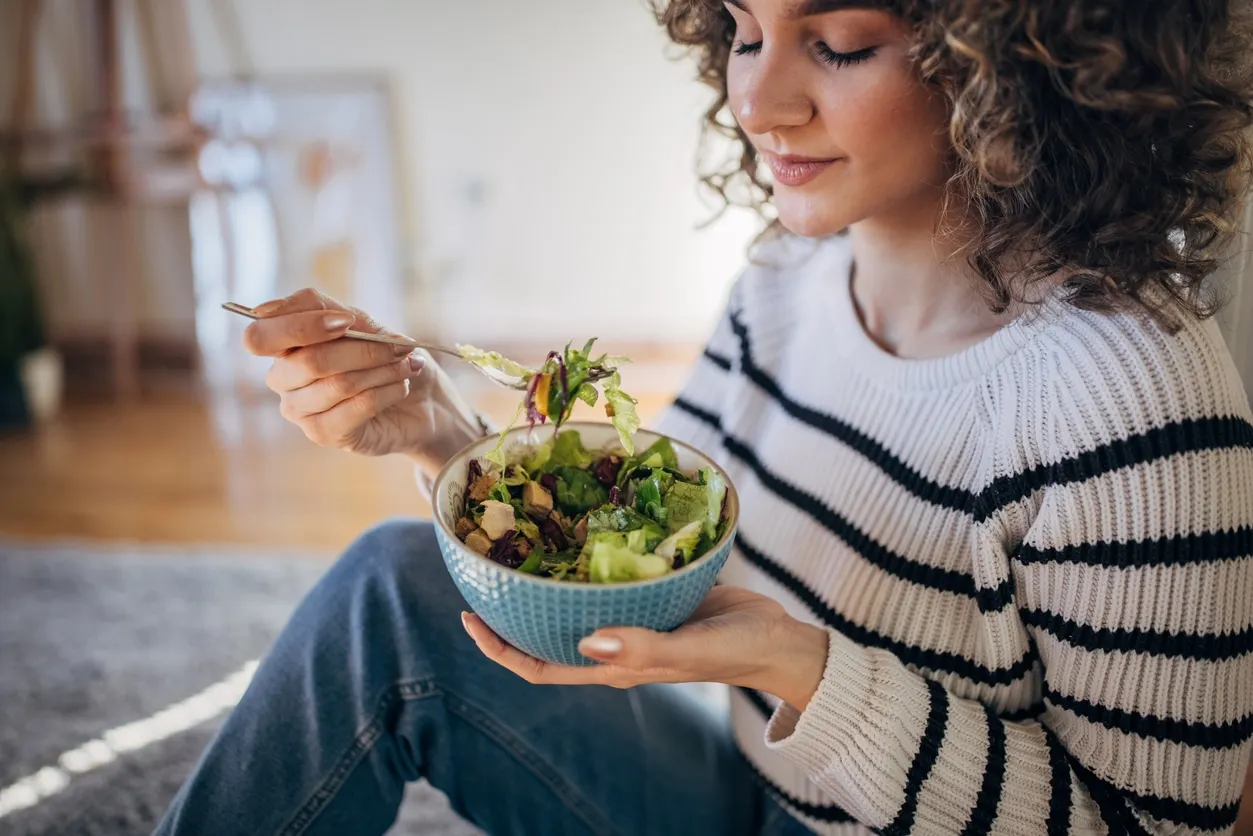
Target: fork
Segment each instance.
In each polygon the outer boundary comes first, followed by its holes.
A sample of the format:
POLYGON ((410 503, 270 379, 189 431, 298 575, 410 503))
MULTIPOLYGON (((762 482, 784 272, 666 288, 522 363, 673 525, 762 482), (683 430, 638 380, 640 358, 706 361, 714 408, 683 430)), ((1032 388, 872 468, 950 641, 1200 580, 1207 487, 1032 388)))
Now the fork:
MULTIPOLYGON (((504 387, 519 390, 526 390, 528 383, 520 379, 495 368, 481 366, 466 360, 456 348, 442 345, 417 341, 401 336, 366 332, 348 329, 343 337, 419 349, 450 355, 467 363, 493 382, 504 387)), ((253 309, 235 302, 226 302, 221 306, 228 311, 255 320, 263 319, 253 309)))

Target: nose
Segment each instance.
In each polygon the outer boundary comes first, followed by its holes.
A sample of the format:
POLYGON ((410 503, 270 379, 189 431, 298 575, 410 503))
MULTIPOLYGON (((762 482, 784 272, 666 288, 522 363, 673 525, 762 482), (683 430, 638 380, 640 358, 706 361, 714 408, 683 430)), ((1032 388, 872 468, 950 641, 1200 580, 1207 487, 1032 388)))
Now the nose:
POLYGON ((788 127, 797 127, 808 123, 814 117, 814 105, 806 90, 802 70, 772 49, 764 48, 754 62, 741 90, 736 115, 740 124, 747 133, 760 135, 788 127))

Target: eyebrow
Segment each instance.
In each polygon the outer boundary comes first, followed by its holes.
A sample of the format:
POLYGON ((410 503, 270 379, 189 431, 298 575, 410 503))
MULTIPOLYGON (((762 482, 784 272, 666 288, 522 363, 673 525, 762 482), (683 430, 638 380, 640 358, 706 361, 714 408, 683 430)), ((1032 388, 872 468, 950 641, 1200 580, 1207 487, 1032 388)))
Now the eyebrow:
MULTIPOLYGON (((789 17, 800 18, 818 15, 849 8, 879 8, 882 4, 873 0, 804 0, 790 12, 789 17)), ((744 0, 724 0, 728 3, 746 12, 750 12, 744 0)))

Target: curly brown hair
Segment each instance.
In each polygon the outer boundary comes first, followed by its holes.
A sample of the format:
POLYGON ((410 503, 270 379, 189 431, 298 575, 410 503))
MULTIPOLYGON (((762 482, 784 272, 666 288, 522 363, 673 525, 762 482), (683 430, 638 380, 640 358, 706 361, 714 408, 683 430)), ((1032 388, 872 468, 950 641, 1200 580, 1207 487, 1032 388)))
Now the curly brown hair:
MULTIPOLYGON (((1170 321, 1169 307, 1207 317, 1220 306, 1207 281, 1233 232, 1250 180, 1250 126, 1253 122, 1253 29, 1239 0, 884 0, 876 5, 899 16, 913 32, 913 58, 922 82, 937 87, 950 107, 949 133, 953 156, 949 195, 968 205, 980 226, 962 253, 988 286, 991 306, 1004 310, 1032 284, 1059 273, 1066 277, 1072 303, 1093 310, 1140 308, 1170 321)), ((650 0, 670 39, 695 53, 700 79, 717 93, 705 115, 704 134, 731 139, 734 152, 702 173, 702 181, 727 204, 748 205, 768 217, 771 186, 762 176, 752 144, 727 111, 726 71, 736 25, 721 0, 650 0)))

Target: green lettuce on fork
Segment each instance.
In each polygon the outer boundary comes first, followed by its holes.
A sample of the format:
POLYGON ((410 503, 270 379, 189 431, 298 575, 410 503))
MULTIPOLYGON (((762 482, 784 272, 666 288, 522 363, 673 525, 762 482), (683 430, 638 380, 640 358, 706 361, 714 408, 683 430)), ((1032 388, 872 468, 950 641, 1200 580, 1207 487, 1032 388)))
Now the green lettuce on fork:
POLYGON ((455 534, 473 550, 509 568, 559 580, 599 583, 627 582, 659 577, 682 567, 706 554, 726 531, 723 510, 728 487, 719 473, 708 467, 692 473, 681 471, 671 442, 663 438, 636 455, 633 448, 595 453, 586 449, 577 430, 563 430, 509 462, 470 460, 462 514, 455 524, 455 534))
POLYGON ((623 447, 628 454, 634 454, 633 436, 641 424, 635 407, 637 401, 622 390, 618 366, 630 361, 626 357, 603 355, 592 358, 593 338, 586 343, 582 350, 572 349, 569 343, 562 352, 551 351, 539 369, 531 369, 506 358, 497 352, 485 351, 469 345, 459 345, 458 350, 465 361, 484 367, 495 368, 521 380, 526 386, 526 393, 509 425, 502 431, 500 441, 487 459, 504 468, 503 447, 506 434, 517 422, 524 412, 531 426, 551 419, 557 429, 569 418, 577 400, 595 407, 600 395, 597 385, 604 391, 606 414, 617 431, 623 447))

